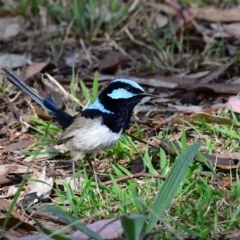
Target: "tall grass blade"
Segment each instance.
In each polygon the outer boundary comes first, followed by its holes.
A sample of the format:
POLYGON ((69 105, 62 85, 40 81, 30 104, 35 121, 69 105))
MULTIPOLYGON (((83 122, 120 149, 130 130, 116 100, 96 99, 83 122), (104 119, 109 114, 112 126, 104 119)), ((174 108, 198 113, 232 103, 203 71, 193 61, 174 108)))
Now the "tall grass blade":
POLYGON ((184 151, 177 159, 176 162, 173 167, 162 187, 159 193, 154 200, 151 207, 151 212, 149 216, 149 221, 146 227, 147 232, 152 230, 161 216, 170 205, 178 190, 184 178, 188 168, 197 152, 201 144, 202 143, 195 143, 184 151))
POLYGON ((46 206, 46 210, 50 212, 55 216, 57 216, 65 221, 72 226, 73 226, 77 229, 81 231, 93 239, 98 240, 103 240, 99 235, 87 227, 85 226, 75 219, 71 217, 71 216, 57 208, 53 206, 46 206))

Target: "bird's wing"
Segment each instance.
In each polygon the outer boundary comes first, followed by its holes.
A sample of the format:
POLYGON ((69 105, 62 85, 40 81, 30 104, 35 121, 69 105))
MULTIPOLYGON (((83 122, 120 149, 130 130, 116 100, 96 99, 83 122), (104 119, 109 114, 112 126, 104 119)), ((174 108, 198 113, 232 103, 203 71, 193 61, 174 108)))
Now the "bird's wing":
POLYGON ((82 115, 78 114, 75 118, 72 124, 62 132, 61 136, 58 138, 56 144, 58 145, 66 142, 72 138, 74 137, 74 131, 75 133, 76 129, 79 129, 83 127, 86 119, 80 116, 82 115))
POLYGON ((81 114, 78 114, 75 118, 72 124, 62 132, 61 136, 58 138, 56 143, 57 145, 65 143, 69 140, 72 139, 75 135, 76 134, 76 130, 80 131, 83 127, 86 128, 90 128, 95 126, 96 122, 98 122, 102 120, 98 118, 96 119, 86 118, 81 116, 81 114))

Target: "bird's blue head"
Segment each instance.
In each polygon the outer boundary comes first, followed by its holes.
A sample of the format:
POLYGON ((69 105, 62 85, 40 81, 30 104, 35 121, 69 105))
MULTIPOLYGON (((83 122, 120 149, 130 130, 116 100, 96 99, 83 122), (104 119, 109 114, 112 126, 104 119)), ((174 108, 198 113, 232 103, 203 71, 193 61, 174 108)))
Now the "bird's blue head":
POLYGON ((140 100, 144 97, 149 96, 154 96, 147 92, 137 83, 133 81, 126 79, 122 78, 118 78, 113 80, 107 87, 103 89, 94 103, 83 110, 83 115, 89 115, 89 114, 93 116, 93 113, 103 117, 105 124, 111 128, 111 129, 116 128, 115 131, 116 132, 121 129, 125 130, 128 127, 131 116, 133 109, 140 100))

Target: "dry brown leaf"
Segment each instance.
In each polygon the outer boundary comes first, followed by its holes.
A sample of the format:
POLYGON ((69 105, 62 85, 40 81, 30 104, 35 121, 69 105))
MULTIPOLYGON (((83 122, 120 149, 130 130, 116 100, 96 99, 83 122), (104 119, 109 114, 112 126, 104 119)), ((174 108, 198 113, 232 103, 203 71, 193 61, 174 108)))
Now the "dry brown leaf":
POLYGON ((233 94, 235 95, 239 93, 240 91, 240 84, 234 84, 216 83, 212 83, 206 84, 198 83, 188 84, 182 83, 175 87, 177 88, 187 90, 185 89, 197 91, 211 92, 229 94, 233 94))
POLYGON ((189 116, 185 115, 177 115, 172 117, 171 121, 174 123, 183 124, 187 124, 187 126, 191 126, 191 124, 195 124, 200 122, 203 121, 206 123, 218 124, 222 124, 232 126, 236 125, 231 119, 223 117, 217 116, 203 112, 196 112, 198 113, 194 113, 189 116))
POLYGON ((143 2, 147 5, 145 6, 149 6, 158 11, 164 12, 164 13, 168 15, 173 15, 174 17, 177 13, 177 11, 173 8, 166 4, 158 3, 157 3, 154 1, 145 1, 147 2, 143 2))
POLYGON ((202 78, 209 74, 210 71, 208 69, 207 71, 203 71, 189 74, 184 77, 187 78, 192 78, 193 80, 193 78, 197 79, 198 78, 202 78))
POLYGON ((238 23, 225 24, 224 23, 223 28, 229 33, 238 38, 240 37, 240 22, 236 22, 238 23))
POLYGON ((8 40, 16 36, 26 28, 25 23, 26 25, 25 19, 21 16, 17 16, 15 17, 1 17, 0 20, 0 40, 8 40))
MULTIPOLYGON (((23 236, 33 231, 37 231, 37 228, 32 225, 31 225, 28 223, 21 221, 20 218, 10 217, 7 223, 6 228, 10 230, 11 229, 15 229, 13 230, 21 235, 19 236, 23 236)), ((0 224, 2 227, 5 219, 5 218, 0 218, 0 224)))
POLYGON ((18 189, 16 186, 10 186, 8 189, 8 190, 7 194, 3 195, 0 195, 0 199, 7 198, 14 196, 18 189))
MULTIPOLYGON (((120 237, 123 233, 123 228, 121 223, 121 219, 115 219, 105 219, 97 221, 93 223, 87 225, 87 227, 93 231, 98 233, 103 239, 116 239, 120 237)), ((71 239, 75 239, 88 240, 89 238, 90 237, 80 231, 77 231, 72 234, 71 235, 71 239)))
MULTIPOLYGON (((217 155, 217 156, 205 154, 206 153, 202 153, 203 156, 213 165, 219 168, 224 169, 235 169, 239 168, 238 162, 240 161, 238 159, 236 163, 234 161, 228 158, 222 157, 221 154, 217 155)), ((175 155, 176 155, 176 150, 180 153, 182 152, 181 148, 177 142, 173 142, 162 140, 161 141, 159 145, 166 151, 170 154, 175 155)), ((196 156, 195 158, 197 161, 202 162, 202 160, 198 157, 196 156)))
POLYGON ((31 173, 32 171, 32 169, 27 167, 27 166, 17 164, 13 163, 15 164, 10 164, 0 165, 0 175, 3 175, 7 173, 10 174, 23 174, 28 172, 31 173))
POLYGON ((213 166, 217 166, 218 168, 225 169, 235 169, 239 168, 238 161, 239 163, 238 159, 236 163, 231 159, 223 157, 222 154, 213 155, 203 154, 206 158, 213 166))
MULTIPOLYGON (((11 201, 4 199, 0 199, 0 210, 1 210, 0 212, 4 212, 5 213, 9 212, 11 204, 11 201)), ((11 216, 15 217, 16 218, 20 218, 21 216, 18 212, 17 210, 13 209, 11 212, 11 216)), ((0 224, 1 227, 3 225, 1 224, 0 224)), ((3 218, 0 218, 0 220, 1 219, 3 218)), ((0 221, 1 223, 1 220, 0 221)))
POLYGON ((26 68, 25 75, 25 79, 27 79, 38 73, 49 64, 45 62, 34 62, 26 68))
POLYGON ((233 63, 233 61, 229 61, 228 63, 224 64, 220 67, 216 69, 215 69, 212 71, 206 76, 200 79, 199 82, 200 83, 204 84, 208 83, 213 80, 217 78, 229 68, 233 63))
POLYGON ((142 157, 143 156, 138 156, 134 161, 131 167, 131 174, 139 173, 141 172, 145 172, 145 168, 144 161, 142 157))
POLYGON ((176 108, 178 111, 185 112, 200 112, 203 108, 202 106, 198 106, 192 105, 194 106, 179 105, 175 105, 170 103, 166 104, 170 107, 176 108))
POLYGON ((109 51, 106 56, 100 61, 98 68, 100 72, 108 73, 112 73, 116 71, 118 67, 126 58, 122 53, 114 51, 109 51))
POLYGON ((240 21, 240 10, 237 8, 228 9, 224 9, 224 10, 211 7, 202 8, 200 7, 193 7, 189 9, 189 10, 194 17, 212 22, 231 22, 240 21))
POLYGON ((33 143, 34 145, 34 141, 32 140, 21 140, 21 141, 7 145, 6 147, 5 145, 4 151, 12 151, 22 149, 24 149, 32 145, 33 143))
POLYGON ((78 192, 78 193, 82 191, 82 187, 80 186, 83 186, 84 181, 84 177, 82 176, 78 176, 78 181, 79 185, 78 183, 79 186, 76 186, 75 181, 76 180, 69 176, 67 177, 62 178, 64 179, 56 179, 55 184, 59 185, 63 185, 64 182, 68 184, 69 184, 69 185, 74 192, 78 192))

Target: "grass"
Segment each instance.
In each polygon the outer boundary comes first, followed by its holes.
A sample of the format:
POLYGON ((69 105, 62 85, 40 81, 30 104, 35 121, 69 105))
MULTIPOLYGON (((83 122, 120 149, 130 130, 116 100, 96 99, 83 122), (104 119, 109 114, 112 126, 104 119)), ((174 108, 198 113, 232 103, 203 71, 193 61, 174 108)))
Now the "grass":
MULTIPOLYGON (((121 220, 126 222, 128 227, 130 221, 138 226, 138 221, 149 219, 148 225, 137 230, 134 234, 143 236, 152 231, 154 227, 160 230, 154 233, 154 239, 183 238, 187 236, 197 237, 202 239, 215 238, 228 233, 237 226, 239 218, 239 207, 238 199, 240 195, 240 184, 239 177, 232 181, 233 186, 230 191, 224 190, 214 185, 209 184, 209 180, 214 180, 214 175, 219 173, 205 168, 204 164, 196 162, 192 163, 189 168, 182 165, 187 163, 186 157, 193 158, 197 148, 194 150, 187 148, 188 142, 192 141, 183 128, 181 141, 179 143, 183 150, 188 151, 185 155, 178 152, 179 160, 171 157, 161 148, 156 151, 149 151, 148 147, 143 155, 145 165, 151 174, 158 174, 157 167, 153 165, 152 158, 157 158, 162 160, 157 164, 161 170, 161 174, 169 175, 167 180, 148 178, 137 180, 132 179, 119 184, 115 180, 130 174, 129 170, 116 162, 112 166, 112 173, 104 174, 112 180, 112 185, 109 186, 99 185, 102 194, 96 194, 96 183, 93 177, 89 179, 85 169, 79 171, 83 174, 81 195, 75 194, 67 183, 63 183, 64 191, 56 188, 57 200, 55 204, 59 210, 51 210, 57 216, 65 216, 64 219, 71 217, 73 221, 83 218, 90 217, 96 219, 101 219, 103 215, 110 217, 117 217, 126 216, 121 220), (174 167, 180 160, 179 159, 183 159, 179 166, 176 170, 174 167), (162 224, 157 224, 157 220, 161 220, 162 224), (182 183, 180 188, 174 186, 182 183), (150 211, 150 214, 143 214, 150 211), (181 171, 186 171, 186 173, 181 173, 181 171), (66 217, 63 213, 67 213, 66 217)), ((200 135, 198 140, 203 142, 201 150, 208 153, 214 153, 218 142, 222 142, 222 138, 227 141, 231 138, 229 149, 235 152, 239 146, 237 145, 238 135, 234 134, 232 126, 219 126, 209 124, 200 120, 198 124, 192 126, 192 131, 200 135)), ((106 157, 114 159, 125 158, 132 160, 133 156, 139 154, 138 148, 132 140, 128 136, 124 136, 117 145, 104 154, 98 156, 104 158, 106 157)), ((48 141, 48 136, 57 132, 54 127, 39 120, 35 119, 36 129, 39 129, 39 133, 42 138, 39 142, 48 141)), ((163 131, 162 140, 170 137, 168 131, 163 131)), ((235 176, 235 170, 228 170, 231 177, 235 176)), ((126 226, 124 231, 129 231, 130 236, 133 234, 126 226)), ((226 116, 226 112, 220 113, 220 115, 226 116)), ((134 239, 131 237, 127 239, 134 239)))
MULTIPOLYGON (((146 144, 140 143, 125 135, 116 145, 104 153, 100 153, 97 157, 101 162, 108 161, 108 167, 104 174, 112 181, 112 185, 99 184, 100 194, 96 190, 97 185, 93 177, 89 177, 85 168, 79 171, 82 175, 82 188, 80 193, 75 193, 67 183, 63 183, 63 189, 59 187, 55 188, 56 197, 55 208, 47 207, 51 213, 62 218, 70 225, 74 225, 76 229, 80 229, 93 236, 91 232, 82 225, 76 222, 80 219, 89 219, 98 220, 103 218, 120 217, 122 221, 127 239, 139 239, 151 233, 153 239, 182 239, 186 238, 215 239, 228 236, 237 229, 240 218, 239 208, 240 186, 239 169, 222 170, 210 164, 206 158, 197 153, 203 162, 191 161, 198 149, 198 145, 191 145, 197 142, 202 142, 200 152, 211 154, 220 154, 226 152, 237 152, 239 148, 239 124, 235 115, 228 111, 220 111, 215 113, 216 117, 231 118, 237 126, 213 122, 208 119, 199 118, 195 122, 177 126, 177 132, 170 126, 165 127, 155 134, 154 139, 173 141, 179 144, 182 150, 175 149, 176 154, 170 154, 160 147, 154 150, 146 144), (119 183, 117 179, 130 174, 129 166, 139 154, 143 157, 145 166, 150 174, 161 174, 168 175, 167 180, 147 177, 132 179, 119 183), (222 175, 226 175, 231 185, 229 189, 221 187, 222 175)), ((108 12, 102 15, 99 7, 100 1, 90 0, 79 1, 75 0, 66 5, 67 1, 47 1, 44 7, 42 1, 34 1, 20 0, 16 9, 11 11, 20 13, 30 19, 40 18, 40 7, 46 8, 48 17, 55 23, 63 22, 71 27, 71 34, 83 39, 89 45, 95 46, 95 42, 101 46, 113 40, 117 43, 117 47, 130 47, 138 49, 146 58, 147 63, 139 66, 129 58, 127 64, 130 68, 134 66, 134 70, 139 74, 157 73, 168 75, 181 74, 183 69, 192 73, 197 69, 206 70, 226 62, 226 43, 224 39, 217 41, 213 44, 205 45, 204 49, 191 47, 189 42, 185 40, 184 31, 180 37, 175 31, 171 22, 166 30, 157 31, 155 25, 148 19, 150 10, 139 5, 129 13, 128 9, 132 5, 118 1, 110 1, 108 12), (130 29, 133 39, 130 39, 123 29, 130 29), (111 17, 108 21, 103 17, 111 17)), ((37 118, 33 118, 31 128, 35 133, 37 142, 27 154, 35 154, 53 144, 60 130, 51 123, 47 123, 37 118)), ((80 98, 83 106, 90 104, 96 99, 99 91, 98 73, 95 73, 91 88, 81 80, 79 84, 80 92, 78 91, 77 74, 73 71, 69 90, 71 94, 80 98)), ((63 40, 63 35, 53 36, 48 32, 53 59, 60 58, 56 38, 63 40)), ((147 134, 142 125, 134 124, 130 130, 133 135, 141 139, 146 139, 147 134)), ((6 217, 7 222, 13 207, 19 196, 24 183, 22 182, 6 217)), ((195 2, 201 6, 209 5, 208 1, 195 1, 185 0, 181 3, 187 4, 195 2)), ((62 234, 45 228, 37 223, 40 228, 47 234, 62 234)), ((235 55, 235 70, 239 64, 239 55, 235 55)), ((73 115, 78 110, 75 104, 72 109, 73 115)), ((5 89, 1 87, 0 92, 5 93, 5 89)), ((93 235, 96 240, 100 236, 93 235)), ((55 239, 62 239, 57 235, 55 239)), ((30 40, 34 42, 32 35, 30 40)), ((239 73, 236 69, 234 74, 239 73)))

